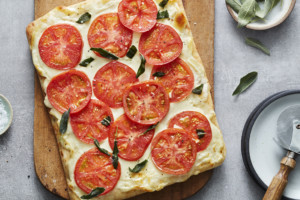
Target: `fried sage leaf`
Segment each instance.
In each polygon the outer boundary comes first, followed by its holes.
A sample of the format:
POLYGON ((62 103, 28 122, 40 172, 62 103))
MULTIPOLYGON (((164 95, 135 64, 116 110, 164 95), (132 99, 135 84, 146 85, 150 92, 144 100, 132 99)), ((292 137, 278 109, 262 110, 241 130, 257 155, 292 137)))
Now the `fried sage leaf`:
POLYGON ((238 27, 243 27, 250 23, 252 20, 256 15, 255 10, 256 12, 256 6, 257 2, 254 0, 246 0, 242 5, 240 10, 238 14, 238 27))
POLYGON ((91 58, 88 58, 82 61, 82 63, 81 61, 79 65, 85 67, 90 64, 90 63, 94 61, 94 58, 90 57, 91 58))
POLYGON ((170 0, 162 0, 159 4, 160 7, 164 8, 168 2, 170 0))
POLYGON ((70 112, 70 107, 68 110, 64 112, 61 118, 60 123, 60 127, 59 129, 61 134, 64 134, 65 133, 67 129, 68 123, 70 112))
POLYGON ((159 122, 155 124, 150 126, 147 130, 140 134, 143 135, 144 135, 150 131, 156 128, 156 127, 159 123, 159 122))
POLYGON ((100 144, 98 140, 96 139, 94 139, 94 143, 96 147, 97 147, 99 151, 109 156, 111 156, 111 154, 105 149, 100 147, 100 144))
POLYGON ((96 188, 92 190, 89 194, 85 195, 83 195, 82 194, 81 199, 90 199, 96 197, 101 194, 105 191, 105 188, 101 187, 96 187, 96 188))
POLYGON ((158 11, 157 15, 157 19, 162 19, 169 18, 169 14, 167 10, 163 10, 165 11, 158 11))
POLYGON ((105 117, 101 122, 101 124, 107 127, 110 126, 111 121, 111 117, 109 116, 105 117))
POLYGON ((239 12, 241 8, 241 3, 237 0, 226 0, 226 2, 236 13, 240 13, 239 12))
POLYGON ((132 169, 129 167, 129 171, 133 173, 137 173, 141 171, 146 165, 148 161, 149 160, 144 160, 143 162, 139 163, 132 169))
POLYGON ((255 72, 251 72, 246 75, 240 79, 240 83, 239 84, 235 90, 232 95, 237 95, 243 92, 248 88, 256 81, 258 73, 254 71, 255 72))
POLYGON ((157 77, 161 77, 165 76, 165 73, 163 72, 158 71, 154 73, 153 72, 152 76, 157 77))
POLYGON ((199 139, 203 138, 205 136, 206 132, 204 130, 200 129, 196 129, 196 132, 199 139))
POLYGON ((119 58, 115 55, 101 48, 91 48, 91 50, 96 52, 98 53, 103 57, 113 60, 118 60, 119 58))
POLYGON ((265 53, 265 54, 270 55, 270 50, 262 43, 258 40, 253 38, 246 38, 245 41, 245 43, 249 45, 250 46, 254 47, 260 50, 265 53))
POLYGON ((201 85, 197 87, 192 90, 192 93, 200 95, 202 93, 203 87, 204 86, 202 83, 201 85))
POLYGON ((117 144, 116 136, 118 131, 118 126, 115 133, 115 136, 114 145, 112 157, 114 170, 115 169, 119 168, 118 167, 118 154, 119 152, 117 144))
POLYGON ((87 12, 82 15, 80 17, 76 22, 76 23, 81 24, 82 24, 90 20, 91 18, 91 14, 87 12))
POLYGON ((137 51, 137 49, 133 44, 128 51, 126 55, 127 57, 132 58, 133 58, 137 51))
POLYGON ((141 53, 140 55, 141 63, 137 72, 136 77, 137 78, 145 72, 145 65, 146 61, 143 55, 141 53))

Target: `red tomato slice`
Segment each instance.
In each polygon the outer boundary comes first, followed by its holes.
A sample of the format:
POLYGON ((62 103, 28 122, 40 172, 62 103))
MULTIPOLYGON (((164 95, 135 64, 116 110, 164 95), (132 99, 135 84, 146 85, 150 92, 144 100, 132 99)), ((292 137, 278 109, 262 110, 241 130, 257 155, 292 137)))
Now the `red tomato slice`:
POLYGON ((113 115, 109 107, 104 103, 98 100, 92 99, 89 103, 84 109, 77 113, 73 114, 70 115, 70 123, 72 127, 72 129, 76 137, 85 143, 92 144, 93 142, 93 138, 98 140, 99 142, 107 138, 108 134, 109 131, 111 126, 105 127, 101 122, 102 120, 108 116, 111 118, 111 123, 113 123, 113 115))
POLYGON ((117 108, 122 107, 122 98, 124 90, 132 83, 139 81, 136 77, 136 73, 130 67, 126 65, 116 61, 112 61, 101 68, 96 74, 93 81, 93 90, 96 97, 104 102, 113 108, 117 108))
POLYGON ((206 149, 208 145, 209 145, 212 138, 212 134, 210 124, 206 117, 200 113, 199 112, 191 111, 185 111, 176 115, 170 120, 168 128, 172 128, 179 127, 183 129, 188 132, 196 143, 197 145, 197 152, 201 151, 206 149), (204 130, 205 134, 203 138, 199 139, 196 130, 199 129, 204 130))
POLYGON ((92 91, 91 84, 88 77, 83 72, 75 70, 71 70, 60 74, 52 78, 47 88, 47 95, 50 102, 53 107, 57 110, 62 113, 66 111, 71 108, 70 113, 74 113, 78 112, 84 108, 88 104, 90 100, 92 95, 92 91))
POLYGON ((169 95, 170 99, 170 102, 177 102, 182 100, 188 96, 191 92, 193 88, 194 84, 194 77, 192 72, 188 65, 182 60, 178 57, 176 60, 168 64, 160 66, 154 66, 151 73, 151 79, 153 79, 161 83, 164 87, 169 95), (162 72, 166 74, 162 77, 155 77, 152 75, 156 72, 162 72))
POLYGON ((166 64, 176 59, 181 53, 183 46, 182 40, 176 31, 170 26, 158 23, 157 23, 155 27, 150 31, 142 34, 139 43, 139 50, 143 55, 148 63, 152 65, 161 65, 166 64))
MULTIPOLYGON (((132 39, 132 35, 133 35, 132 31, 123 26, 120 22, 117 13, 110 13, 101 15, 94 20, 89 29, 88 36, 88 40, 90 47, 97 48, 102 48, 114 54, 119 57, 124 57, 128 50, 131 45, 132 39)), ((100 56, 97 52, 96 55, 100 56)))
POLYGON ((167 129, 159 133, 154 138, 151 146, 152 150, 151 152, 152 160, 157 168, 162 171, 168 174, 180 175, 188 172, 192 167, 195 161, 197 152, 196 151, 196 145, 190 136, 184 130, 172 128, 173 129, 167 129))
POLYGON ((60 70, 69 69, 74 68, 80 61, 82 52, 83 44, 81 36, 79 31, 74 27, 70 25, 66 24, 60 24, 51 26, 45 30, 41 37, 38 45, 40 56, 43 62, 49 67, 60 70))
POLYGON ((112 126, 111 130, 109 134, 109 144, 113 150, 115 138, 118 141, 119 157, 123 158, 124 160, 133 161, 137 160, 142 157, 144 153, 149 145, 153 137, 155 130, 153 129, 146 133, 144 133, 150 126, 141 125, 134 122, 128 119, 127 115, 122 115, 116 120, 112 126))
POLYGON ((151 124, 155 124, 160 121, 165 117, 169 110, 169 98, 165 90, 161 84, 155 81, 144 81, 146 82, 137 83, 131 86, 125 90, 123 97, 123 106, 125 113, 131 120, 140 124, 150 125, 151 124))
POLYGON ((120 177, 121 173, 121 167, 119 162, 118 164, 118 168, 114 169, 111 158, 105 154, 101 153, 97 148, 93 148, 83 154, 78 160, 75 167, 74 175, 75 181, 79 188, 85 192, 89 193, 97 187, 102 187, 106 189, 101 195, 107 194, 109 192, 114 188, 118 181, 120 177))
POLYGON ((158 12, 156 4, 151 0, 122 0, 119 5, 118 9, 118 13, 121 23, 126 27, 136 32, 145 32, 150 30, 156 24, 157 12, 158 12))

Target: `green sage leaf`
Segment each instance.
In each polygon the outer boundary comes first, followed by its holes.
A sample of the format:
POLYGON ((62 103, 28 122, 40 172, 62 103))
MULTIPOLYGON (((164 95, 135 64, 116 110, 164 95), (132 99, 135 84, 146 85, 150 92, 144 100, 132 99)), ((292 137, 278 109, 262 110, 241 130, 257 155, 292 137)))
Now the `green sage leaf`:
POLYGON ((168 2, 170 0, 162 0, 159 4, 160 7, 164 8, 168 2))
POLYGON ((150 131, 156 128, 156 127, 159 123, 159 122, 155 124, 150 126, 147 130, 140 134, 143 135, 144 135, 150 131))
POLYGON ((145 72, 145 65, 146 61, 143 55, 141 53, 140 55, 141 63, 137 72, 136 77, 137 78, 145 72))
POLYGON ((163 72, 158 71, 154 73, 153 72, 152 76, 157 77, 161 77, 165 76, 165 73, 163 72))
POLYGON ((237 0, 226 0, 226 2, 236 13, 240 13, 239 12, 241 8, 241 3, 237 0))
POLYGON ((70 107, 68 110, 64 112, 61 118, 60 123, 60 127, 59 129, 61 134, 64 134, 66 132, 68 124, 69 117, 70 111, 70 107))
POLYGON ((238 27, 243 27, 250 23, 251 21, 256 15, 255 10, 256 12, 256 6, 257 2, 254 0, 246 0, 242 5, 240 10, 238 14, 238 27))
POLYGON ((254 47, 260 50, 265 53, 265 54, 270 55, 270 50, 262 43, 258 40, 253 38, 246 38, 245 41, 245 43, 249 45, 250 46, 254 47))
POLYGON ((167 10, 163 11, 158 11, 157 15, 157 19, 162 19, 169 18, 169 14, 167 10))
POLYGON ((204 86, 202 83, 201 85, 197 87, 192 90, 192 93, 200 95, 202 93, 203 87, 204 86))
POLYGON ((257 15, 261 18, 265 18, 268 14, 280 1, 281 0, 265 0, 264 5, 264 9, 259 12, 257 12, 257 15))
POLYGON ((146 165, 148 161, 149 160, 144 160, 143 162, 139 163, 132 169, 129 167, 129 171, 133 173, 137 173, 141 171, 146 165))
MULTIPOLYGON (((115 137, 114 143, 113 153, 112 155, 113 165, 114 169, 117 169, 118 167, 118 155, 119 151, 117 145, 117 141, 115 137)), ((115 136, 116 137, 118 129, 118 126, 116 129, 115 136)))
POLYGON ((88 58, 84 60, 82 62, 81 61, 79 65, 85 67, 89 64, 94 61, 94 58, 90 57, 91 58, 88 58))
POLYGON ((247 89, 256 81, 258 73, 254 71, 255 72, 251 72, 246 75, 240 79, 240 83, 239 84, 235 90, 232 95, 237 95, 243 92, 247 89))
POLYGON ((196 129, 196 132, 199 139, 203 138, 206 134, 206 132, 202 129, 196 129))
POLYGON ((137 49, 133 44, 128 51, 126 55, 127 57, 132 58, 133 58, 137 51, 137 49))
POLYGON ((100 147, 100 144, 98 140, 96 139, 94 139, 94 143, 96 147, 97 147, 99 151, 109 156, 111 156, 111 154, 105 149, 100 147))
POLYGON ((80 17, 76 22, 76 23, 81 24, 82 24, 90 20, 91 18, 91 14, 87 12, 82 15, 80 17))
POLYGON ((91 50, 96 52, 100 54, 102 56, 109 59, 114 60, 118 60, 119 58, 115 55, 101 48, 91 48, 91 50))
POLYGON ((92 190, 89 194, 85 195, 83 195, 82 194, 81 199, 90 199, 96 197, 101 194, 105 191, 105 188, 101 187, 96 187, 96 188, 92 190))
POLYGON ((101 122, 101 124, 107 127, 110 126, 111 121, 111 117, 109 116, 105 117, 101 122))

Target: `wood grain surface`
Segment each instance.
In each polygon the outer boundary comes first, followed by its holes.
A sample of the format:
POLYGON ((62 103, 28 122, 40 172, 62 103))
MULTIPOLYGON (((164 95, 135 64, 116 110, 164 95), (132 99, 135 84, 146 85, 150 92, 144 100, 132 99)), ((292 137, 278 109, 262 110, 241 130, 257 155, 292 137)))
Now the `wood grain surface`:
MULTIPOLYGON (((34 156, 35 170, 38 177, 42 184, 51 192, 68 200, 67 186, 59 154, 55 136, 52 128, 46 107, 44 105, 44 99, 41 87, 37 75, 35 75, 35 99, 34 122, 34 156)), ((202 59, 207 75, 210 84, 212 88, 212 94, 213 96, 214 50, 214 0, 183 0, 184 5, 198 51, 202 59)), ((132 198, 132 200, 148 200, 152 199, 175 200, 183 199, 192 195, 201 189, 205 185, 212 175, 212 170, 208 171, 192 177, 184 183, 177 183, 167 187, 158 192, 148 193, 132 198)), ((35 0, 35 18, 41 17, 56 6, 65 5, 70 5, 81 1, 83 0, 35 0)))

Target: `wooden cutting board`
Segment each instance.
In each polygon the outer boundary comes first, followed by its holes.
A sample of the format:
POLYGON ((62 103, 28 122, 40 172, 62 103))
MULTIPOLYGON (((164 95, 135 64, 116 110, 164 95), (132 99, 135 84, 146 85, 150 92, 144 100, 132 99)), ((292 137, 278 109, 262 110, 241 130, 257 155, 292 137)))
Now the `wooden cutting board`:
MULTIPOLYGON (((43 103, 44 100, 41 87, 36 73, 35 78, 35 100, 34 123, 34 156, 35 170, 38 177, 42 184, 51 192, 66 199, 68 199, 67 187, 55 137, 46 108, 43 103)), ((197 48, 204 64, 209 82, 212 87, 212 93, 213 95, 214 51, 214 0, 183 0, 185 8, 192 31, 197 48)), ((159 192, 147 193, 131 199, 133 200, 149 200, 153 199, 174 200, 179 200, 191 196, 203 187, 210 178, 212 174, 212 170, 191 177, 189 180, 183 183, 179 183, 169 186, 159 192)), ((70 5, 79 2, 83 0, 35 0, 35 18, 41 17, 56 6, 65 5, 70 5)))

